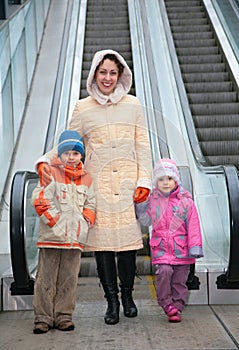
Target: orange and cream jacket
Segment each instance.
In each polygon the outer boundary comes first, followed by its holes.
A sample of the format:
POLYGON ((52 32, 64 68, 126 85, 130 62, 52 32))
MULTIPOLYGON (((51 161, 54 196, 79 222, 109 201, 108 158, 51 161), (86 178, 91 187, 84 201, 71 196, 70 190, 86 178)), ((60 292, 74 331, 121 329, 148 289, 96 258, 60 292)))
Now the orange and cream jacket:
MULTIPOLYGON (((95 211, 96 201, 91 176, 85 170, 82 163, 75 167, 67 166, 60 161, 56 155, 47 166, 47 174, 43 172, 39 172, 39 182, 32 195, 32 203, 36 211, 40 218, 40 223, 37 247, 42 248, 84 249, 88 236, 89 227, 94 225, 95 219, 95 211)), ((40 159, 44 162, 44 156, 40 159)))

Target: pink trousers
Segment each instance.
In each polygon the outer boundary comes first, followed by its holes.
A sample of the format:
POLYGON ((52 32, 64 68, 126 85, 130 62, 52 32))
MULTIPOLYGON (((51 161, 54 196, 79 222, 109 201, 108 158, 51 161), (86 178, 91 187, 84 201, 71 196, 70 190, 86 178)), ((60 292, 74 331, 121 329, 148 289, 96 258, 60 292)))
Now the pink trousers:
POLYGON ((182 311, 185 305, 187 299, 188 293, 188 289, 186 284, 190 269, 190 265, 185 264, 183 265, 171 265, 163 264, 158 266, 156 272, 156 286, 157 300, 159 305, 163 308, 172 303, 180 311, 182 311))

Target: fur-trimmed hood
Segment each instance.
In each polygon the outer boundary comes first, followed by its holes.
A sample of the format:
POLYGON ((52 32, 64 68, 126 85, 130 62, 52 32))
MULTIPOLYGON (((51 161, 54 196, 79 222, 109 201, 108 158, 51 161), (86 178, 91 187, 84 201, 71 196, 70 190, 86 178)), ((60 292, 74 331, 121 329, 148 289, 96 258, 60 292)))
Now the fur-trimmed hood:
POLYGON ((115 51, 110 49, 100 51, 96 52, 92 61, 92 63, 87 81, 87 90, 90 96, 92 96, 99 104, 104 105, 109 101, 115 104, 119 102, 122 98, 124 96, 128 93, 131 87, 132 83, 132 75, 131 71, 123 57, 119 53, 115 51), (118 81, 114 92, 109 95, 105 95, 99 90, 94 78, 96 69, 99 64, 103 59, 106 54, 114 54, 124 67, 124 69, 118 81))

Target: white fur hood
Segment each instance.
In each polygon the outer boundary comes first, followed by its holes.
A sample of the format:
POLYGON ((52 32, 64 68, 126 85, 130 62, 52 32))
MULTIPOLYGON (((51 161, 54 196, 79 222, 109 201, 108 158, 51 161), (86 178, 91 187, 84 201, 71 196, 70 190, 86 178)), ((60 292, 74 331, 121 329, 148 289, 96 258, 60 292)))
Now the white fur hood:
POLYGON ((89 74, 87 81, 87 90, 90 96, 92 96, 99 104, 103 105, 108 102, 112 102, 114 104, 118 103, 122 98, 124 96, 128 93, 131 87, 132 83, 132 75, 131 71, 123 57, 117 52, 113 50, 108 49, 96 52, 94 56, 89 74), (114 54, 122 64, 125 67, 118 81, 115 89, 113 93, 108 96, 103 94, 98 88, 96 82, 94 78, 96 69, 99 64, 103 58, 107 54, 114 54))

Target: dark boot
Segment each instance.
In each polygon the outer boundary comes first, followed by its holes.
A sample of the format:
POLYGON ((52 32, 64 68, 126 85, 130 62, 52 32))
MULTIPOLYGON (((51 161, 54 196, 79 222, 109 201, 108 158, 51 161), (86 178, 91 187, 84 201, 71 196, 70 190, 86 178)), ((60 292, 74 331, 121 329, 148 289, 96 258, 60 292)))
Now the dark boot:
POLYGON ((111 325, 117 324, 119 321, 119 310, 120 306, 118 298, 117 274, 116 269, 114 252, 95 252, 97 267, 98 274, 105 293, 105 298, 107 299, 108 305, 107 310, 104 317, 105 323, 111 325))
POLYGON ((130 251, 120 252, 117 254, 118 262, 118 270, 120 282, 121 293, 122 303, 124 311, 124 315, 127 317, 136 317, 138 312, 137 313, 137 308, 133 300, 132 293, 133 292, 134 280, 136 272, 136 250, 130 251))

